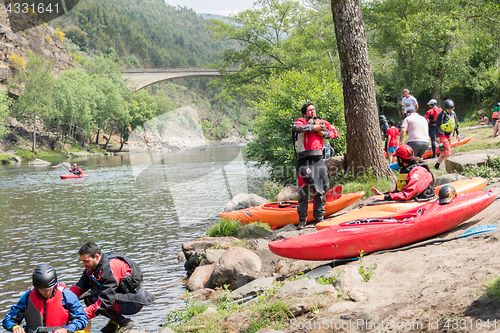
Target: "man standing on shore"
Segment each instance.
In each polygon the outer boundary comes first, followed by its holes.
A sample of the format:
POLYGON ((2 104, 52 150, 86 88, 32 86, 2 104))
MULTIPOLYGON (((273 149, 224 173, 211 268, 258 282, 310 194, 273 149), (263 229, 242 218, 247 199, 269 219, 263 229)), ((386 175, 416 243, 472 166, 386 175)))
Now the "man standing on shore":
POLYGON ((292 130, 296 136, 296 140, 298 155, 298 161, 296 167, 298 176, 299 196, 297 208, 297 212, 299 217, 299 229, 304 228, 307 224, 309 192, 311 186, 314 198, 313 203, 313 215, 316 223, 323 221, 323 217, 326 201, 325 194, 329 187, 329 181, 327 168, 323 160, 323 153, 324 139, 331 139, 339 136, 339 132, 327 121, 316 116, 316 110, 313 103, 309 102, 303 105, 301 109, 302 117, 297 119, 293 125, 292 130))

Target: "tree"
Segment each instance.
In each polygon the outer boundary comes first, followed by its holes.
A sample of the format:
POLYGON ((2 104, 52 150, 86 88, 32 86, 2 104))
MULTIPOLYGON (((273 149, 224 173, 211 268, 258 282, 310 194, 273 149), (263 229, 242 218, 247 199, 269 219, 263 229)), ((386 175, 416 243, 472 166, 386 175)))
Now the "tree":
POLYGON ((3 117, 7 115, 9 110, 10 105, 12 104, 12 100, 8 96, 7 90, 0 90, 0 119, 1 123, 0 128, 0 137, 6 134, 7 131, 3 122, 3 117))
POLYGON ((346 159, 347 169, 356 175, 371 169, 374 175, 387 177, 392 179, 394 177, 383 155, 382 143, 379 129, 374 80, 369 60, 365 33, 359 0, 331 0, 331 6, 340 61, 343 87, 344 111, 347 130, 346 135, 347 150, 346 159))
POLYGON ((496 60, 500 56, 495 40, 498 40, 500 21, 494 18, 499 16, 499 5, 486 0, 470 1, 449 0, 444 2, 421 0, 374 0, 365 2, 364 19, 371 31, 369 43, 378 59, 376 68, 379 91, 383 91, 387 96, 377 95, 380 104, 395 107, 394 103, 387 102, 397 96, 401 96, 402 88, 409 88, 415 95, 419 94, 428 100, 432 97, 441 102, 446 93, 448 97, 451 90, 462 91, 467 101, 471 101, 471 96, 482 92, 485 88, 484 76, 488 76, 488 69, 496 66, 496 60))
POLYGON ((27 57, 27 62, 25 68, 20 68, 18 74, 11 83, 12 87, 19 90, 20 95, 18 100, 14 106, 14 114, 18 120, 24 120, 31 119, 33 126, 33 142, 32 151, 36 153, 36 121, 38 116, 43 120, 47 115, 53 103, 53 91, 55 83, 55 79, 52 73, 53 61, 46 61, 43 57, 32 52, 28 52, 27 57))
POLYGON ((269 166, 271 176, 278 180, 285 180, 295 177, 295 165, 297 160, 294 151, 292 136, 292 126, 295 120, 301 116, 300 109, 305 102, 312 101, 315 105, 320 117, 330 122, 341 133, 338 138, 331 140, 332 145, 335 149, 337 154, 343 154, 345 150, 345 124, 342 109, 342 97, 341 86, 336 73, 326 70, 314 72, 304 72, 292 70, 282 74, 270 77, 267 87, 267 95, 254 103, 256 119, 253 125, 255 137, 253 141, 249 143, 246 149, 247 156, 252 160, 257 162, 259 166, 269 166))
POLYGON ((220 40, 232 40, 238 42, 240 47, 226 50, 220 56, 221 61, 214 65, 225 77, 222 84, 228 94, 249 94, 256 98, 260 97, 265 92, 266 82, 271 75, 278 75, 290 70, 306 70, 336 66, 332 62, 332 55, 335 51, 335 43, 332 37, 334 32, 327 30, 332 26, 331 17, 326 15, 327 11, 322 8, 307 8, 297 1, 291 0, 260 0, 255 3, 255 8, 228 16, 232 23, 212 19, 209 28, 213 33, 213 37, 220 40), (238 66, 238 71, 227 70, 238 66))

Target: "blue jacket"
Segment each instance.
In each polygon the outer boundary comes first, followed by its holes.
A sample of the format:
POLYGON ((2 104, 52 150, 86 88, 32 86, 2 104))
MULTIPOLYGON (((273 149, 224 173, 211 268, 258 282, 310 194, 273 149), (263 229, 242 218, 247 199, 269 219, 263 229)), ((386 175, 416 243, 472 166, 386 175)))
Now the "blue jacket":
MULTIPOLYGON (((70 314, 73 319, 72 322, 64 327, 70 332, 73 332, 85 329, 88 323, 88 319, 82 306, 75 294, 68 289, 63 289, 62 305, 70 314)), ((8 331, 12 331, 12 328, 17 325, 20 325, 24 318, 28 306, 30 290, 28 290, 20 299, 16 305, 13 305, 2 322, 3 327, 8 331)))

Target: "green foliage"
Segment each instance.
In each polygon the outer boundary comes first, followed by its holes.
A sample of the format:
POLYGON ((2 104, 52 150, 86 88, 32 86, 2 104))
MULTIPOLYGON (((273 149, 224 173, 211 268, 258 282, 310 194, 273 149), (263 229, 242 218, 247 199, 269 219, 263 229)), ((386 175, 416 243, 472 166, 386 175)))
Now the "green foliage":
POLYGON ((487 160, 485 164, 481 166, 477 167, 466 167, 464 171, 461 172, 464 176, 469 177, 481 177, 490 180, 495 177, 500 177, 500 156, 493 156, 487 155, 487 160))
POLYGON ((168 313, 166 320, 167 325, 173 324, 178 325, 182 324, 186 322, 193 317, 204 312, 208 308, 209 304, 207 303, 200 303, 193 299, 189 298, 189 294, 186 290, 187 299, 186 302, 186 306, 185 310, 175 310, 168 313))
POLYGON ((264 185, 264 188, 265 194, 267 198, 270 202, 274 202, 278 201, 277 196, 282 189, 283 189, 283 185, 279 182, 275 180, 271 180, 273 181, 266 181, 264 185))
POLYGON ((32 151, 24 148, 19 147, 15 147, 15 155, 19 157, 23 160, 31 160, 35 158, 37 156, 32 151))
POLYGON ((192 10, 185 7, 172 6, 162 1, 143 1, 139 2, 130 0, 104 1, 92 0, 81 0, 78 5, 65 15, 65 19, 57 22, 63 26, 63 30, 72 41, 82 48, 86 48, 93 53, 99 52, 116 55, 122 62, 131 67, 141 66, 175 67, 202 66, 209 62, 216 61, 216 54, 228 44, 213 40, 206 28, 206 21, 192 10))
POLYGON ((1 164, 5 165, 10 164, 10 160, 11 156, 9 154, 1 153, 0 154, 0 164, 1 164))
POLYGON ((364 250, 360 251, 359 262, 360 262, 360 266, 358 269, 358 271, 362 277, 365 282, 368 282, 372 276, 374 271, 377 267, 377 265, 372 265, 368 267, 365 268, 365 265, 363 264, 364 250))
POLYGON ((74 25, 72 25, 63 29, 62 31, 65 35, 67 39, 68 38, 81 49, 85 49, 87 45, 88 41, 88 37, 86 32, 82 30, 78 27, 74 25))
POLYGON ((343 154, 345 150, 345 123, 343 109, 343 99, 341 85, 333 71, 302 72, 291 70, 279 76, 272 76, 267 85, 267 96, 253 103, 253 107, 255 111, 255 120, 253 125, 254 139, 246 148, 247 157, 257 162, 259 166, 268 165, 271 169, 270 173, 272 178, 279 180, 294 178, 296 160, 294 156, 294 148, 292 140, 292 126, 296 119, 302 117, 300 109, 304 103, 311 101, 315 104, 318 116, 330 122, 340 132, 340 137, 330 141, 337 154, 343 154))
MULTIPOLYGON (((321 2, 311 2, 307 7, 298 2, 290 0, 257 0, 252 9, 228 16, 234 24, 218 20, 211 20, 209 28, 213 33, 213 37, 219 40, 228 40, 238 42, 239 46, 226 50, 219 56, 222 61, 213 65, 226 75, 223 81, 220 81, 225 89, 222 94, 250 94, 257 97, 266 92, 266 82, 271 75, 280 75, 290 70, 307 70, 321 68, 332 68, 331 57, 335 52, 335 46, 332 16, 328 4, 321 2), (228 72, 226 68, 238 67, 237 72, 228 72)), ((338 69, 337 64, 332 65, 338 69)))
POLYGON ((500 34, 500 26, 492 23, 492 18, 499 16, 500 6, 487 1, 468 2, 452 1, 441 3, 431 1, 411 0, 403 2, 395 0, 363 1, 363 17, 368 30, 372 32, 369 36, 370 56, 376 82, 377 101, 383 113, 389 112, 395 114, 401 101, 401 92, 403 88, 409 88, 412 94, 419 100, 421 109, 430 98, 435 98, 441 103, 448 98, 454 99, 458 113, 463 117, 469 108, 476 108, 485 101, 493 105, 498 97, 498 72, 496 63, 499 56, 499 51, 494 42, 500 34))
POLYGON ((210 237, 219 237, 232 236, 236 236, 238 230, 241 226, 241 224, 238 220, 227 218, 221 218, 218 224, 211 226, 207 231, 207 235, 210 237))
POLYGON ((245 332, 249 333, 253 333, 258 331, 264 328, 280 327, 280 325, 286 324, 289 320, 293 316, 290 310, 291 307, 285 303, 281 301, 274 301, 276 302, 266 303, 260 311, 261 317, 257 319, 253 319, 251 324, 249 328, 245 332))
POLYGON ((335 281, 336 281, 340 274, 340 269, 337 269, 336 274, 332 277, 320 277, 317 279, 317 283, 320 284, 325 285, 329 284, 334 285, 335 281))
POLYGON ((7 130, 3 121, 3 117, 8 115, 9 108, 12 103, 12 99, 8 97, 8 91, 6 90, 0 90, 0 138, 7 134, 7 130))
MULTIPOLYGON (((38 116, 44 122, 51 118, 51 109, 53 102, 53 94, 55 82, 55 78, 52 73, 53 61, 46 61, 43 57, 32 52, 28 52, 27 57, 27 63, 24 69, 20 69, 19 73, 13 80, 9 80, 9 84, 13 89, 17 89, 20 93, 20 97, 14 105, 12 113, 17 119, 30 123, 34 126, 38 116)), ((31 150, 35 151, 36 147, 34 145, 31 150)))

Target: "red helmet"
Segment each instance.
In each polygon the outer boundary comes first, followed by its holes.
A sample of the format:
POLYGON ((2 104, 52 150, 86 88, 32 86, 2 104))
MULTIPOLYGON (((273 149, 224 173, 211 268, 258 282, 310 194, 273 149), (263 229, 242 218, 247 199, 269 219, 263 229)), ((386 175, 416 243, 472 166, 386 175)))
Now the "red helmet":
POLYGON ((396 150, 394 154, 394 156, 402 158, 402 159, 406 160, 410 159, 414 157, 414 152, 411 146, 407 145, 400 145, 396 150))
POLYGON ((74 162, 73 167, 75 167, 76 169, 77 165, 76 162, 75 164, 74 162))

